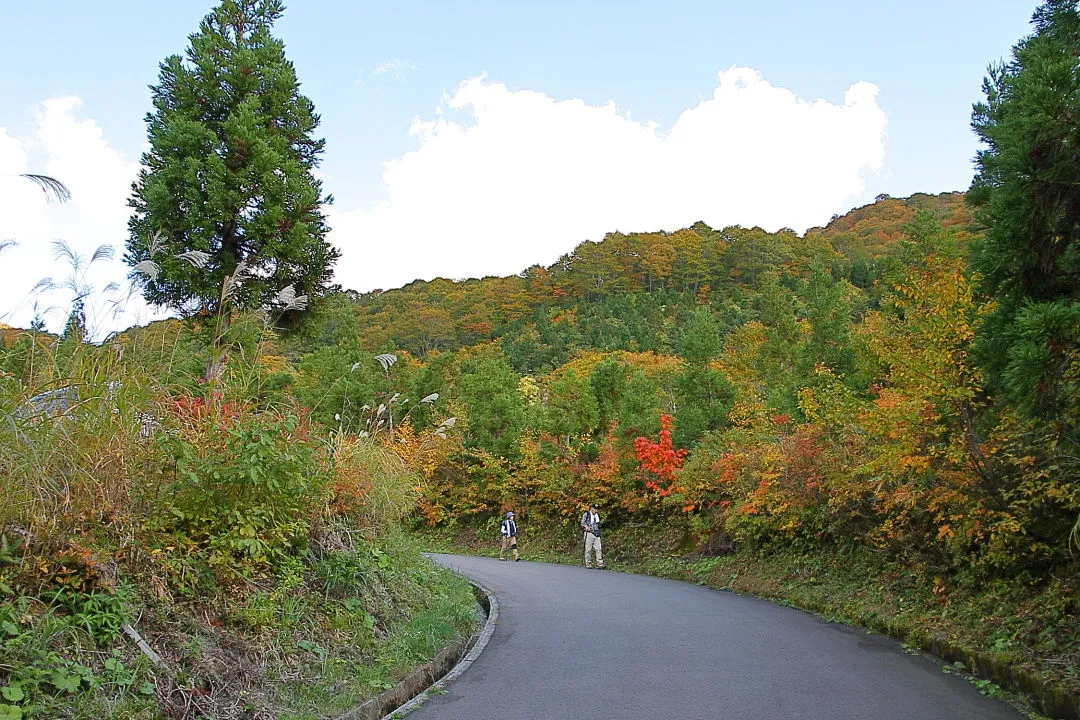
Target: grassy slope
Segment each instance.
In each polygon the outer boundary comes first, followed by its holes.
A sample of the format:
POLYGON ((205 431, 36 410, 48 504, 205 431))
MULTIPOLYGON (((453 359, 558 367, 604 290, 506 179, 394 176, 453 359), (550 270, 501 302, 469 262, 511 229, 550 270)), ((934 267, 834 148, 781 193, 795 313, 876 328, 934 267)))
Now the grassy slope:
POLYGON ((467 582, 420 557, 415 545, 398 535, 381 543, 327 554, 283 572, 275 581, 213 598, 154 597, 123 577, 115 601, 105 600, 102 607, 70 607, 38 597, 8 595, 0 604, 0 627, 4 648, 0 668, 0 718, 40 717, 105 718, 213 717, 218 718, 318 718, 339 714, 394 684, 402 676, 475 627, 477 606, 467 582), (168 664, 172 675, 155 668, 118 629, 123 621, 130 621, 168 664))

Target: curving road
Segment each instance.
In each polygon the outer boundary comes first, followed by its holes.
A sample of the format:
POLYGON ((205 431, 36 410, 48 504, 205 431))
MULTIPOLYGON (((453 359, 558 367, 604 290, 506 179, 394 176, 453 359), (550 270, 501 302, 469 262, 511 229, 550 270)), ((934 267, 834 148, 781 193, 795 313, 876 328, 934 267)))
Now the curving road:
POLYGON ((632 719, 713 720, 1020 720, 1022 716, 1006 704, 981 696, 969 682, 941 671, 942 662, 905 653, 896 642, 757 599, 668 580, 568 566, 436 554, 435 560, 481 582, 498 595, 501 617, 485 652, 457 681, 409 715, 409 720, 628 720, 632 719))

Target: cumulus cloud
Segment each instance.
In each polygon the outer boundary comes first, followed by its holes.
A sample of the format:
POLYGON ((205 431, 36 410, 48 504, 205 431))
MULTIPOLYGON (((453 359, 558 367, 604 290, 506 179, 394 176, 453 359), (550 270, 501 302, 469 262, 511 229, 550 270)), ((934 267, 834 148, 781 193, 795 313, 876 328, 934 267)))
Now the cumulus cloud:
POLYGON ((418 278, 458 278, 517 272, 534 263, 550 263, 584 239, 598 239, 611 230, 674 230, 702 220, 717 228, 732 224, 804 230, 845 209, 845 200, 864 190, 863 172, 879 170, 883 162, 886 114, 877 104, 878 87, 861 81, 847 89, 842 104, 802 99, 789 89, 774 86, 752 69, 736 67, 720 73, 711 97, 682 112, 670 129, 635 120, 612 103, 596 106, 574 99, 560 101, 532 90, 513 91, 482 76, 471 79, 443 98, 432 119, 415 119, 410 129, 419 147, 383 164, 387 199, 369 208, 331 212, 332 240, 342 251, 336 279, 345 286, 363 290, 394 287, 418 278))
POLYGON ((111 282, 122 282, 128 269, 120 262, 127 234, 127 198, 139 164, 126 159, 107 142, 100 126, 92 120, 76 117, 82 103, 76 96, 46 100, 35 109, 34 129, 30 137, 16 138, 6 128, 0 127, 0 240, 14 240, 17 245, 0 253, 0 323, 25 326, 38 314, 43 315, 49 330, 62 329, 72 297, 69 292, 59 291, 43 294, 31 294, 36 282, 48 276, 60 283, 70 275, 70 268, 53 258, 52 241, 61 239, 79 254, 89 258, 98 246, 109 243, 117 251, 114 261, 96 263, 86 278, 98 291, 87 300, 88 321, 98 335, 158 316, 137 297, 123 305, 124 311, 115 315, 120 294, 107 297, 101 290, 111 282), (62 180, 72 192, 71 201, 64 204, 51 203, 38 187, 16 175, 30 172, 49 175, 62 180))
MULTIPOLYGON (((720 73, 711 97, 682 112, 670 128, 635 120, 612 103, 591 106, 579 99, 559 100, 532 90, 513 91, 484 77, 470 79, 442 99, 429 119, 415 119, 410 128, 417 148, 383 164, 386 200, 362 209, 330 209, 331 241, 343 251, 336 275, 342 286, 362 290, 400 286, 417 278, 458 278, 515 273, 535 263, 549 264, 584 239, 598 239, 611 230, 673 230, 701 220, 717 227, 732 224, 804 230, 847 208, 846 200, 864 190, 863 173, 882 167, 886 116, 876 102, 877 87, 861 81, 848 88, 841 103, 802 99, 790 90, 773 86, 752 69, 734 68, 720 73)), ((18 137, 0 125, 0 240, 15 239, 19 246, 0 252, 0 323, 27 325, 36 314, 55 305, 58 309, 46 317, 50 329, 61 328, 71 299, 60 293, 32 299, 31 289, 41 277, 63 278, 65 268, 53 259, 50 241, 61 238, 85 256, 104 242, 116 247, 116 260, 98 265, 89 278, 97 287, 124 279, 127 269, 120 260, 126 238, 127 198, 139 164, 113 148, 93 119, 80 118, 81 100, 67 96, 39 104, 30 136, 18 137), (39 188, 16 175, 29 172, 56 175, 73 190, 71 203, 50 205, 39 188)), ((159 316, 136 296, 118 318, 100 297, 90 311, 100 334, 159 316)))

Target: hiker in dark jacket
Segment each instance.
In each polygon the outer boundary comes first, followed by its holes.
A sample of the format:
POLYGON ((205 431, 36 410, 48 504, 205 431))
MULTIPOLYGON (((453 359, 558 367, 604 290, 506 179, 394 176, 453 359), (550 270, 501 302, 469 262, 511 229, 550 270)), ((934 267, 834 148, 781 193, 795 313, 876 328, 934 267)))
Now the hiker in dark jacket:
POLYGON ((515 562, 520 560, 516 539, 517 529, 514 517, 514 512, 507 512, 501 526, 501 535, 500 560, 505 561, 505 554, 507 549, 511 548, 513 552, 513 557, 515 562))
POLYGON ((593 567, 590 557, 590 552, 595 555, 596 568, 604 568, 600 530, 600 519, 597 506, 594 502, 583 515, 581 521, 581 528, 583 532, 585 545, 584 562, 586 568, 593 567))

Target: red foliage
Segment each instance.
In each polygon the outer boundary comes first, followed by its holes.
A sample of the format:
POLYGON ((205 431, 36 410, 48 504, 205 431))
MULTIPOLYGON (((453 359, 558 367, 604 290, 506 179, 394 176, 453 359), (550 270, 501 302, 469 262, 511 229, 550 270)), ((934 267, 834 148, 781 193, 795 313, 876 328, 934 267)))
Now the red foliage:
POLYGON ((171 399, 172 409, 180 419, 186 421, 206 419, 216 414, 221 420, 223 424, 228 424, 237 418, 243 408, 233 401, 223 402, 221 393, 214 392, 209 402, 198 396, 181 395, 171 399))
POLYGON ((660 417, 661 430, 659 434, 659 442, 655 443, 643 436, 634 439, 635 454, 641 469, 655 475, 658 479, 649 481, 645 484, 649 489, 654 490, 662 497, 668 496, 680 489, 675 482, 675 472, 680 468, 687 453, 686 449, 674 449, 670 430, 672 422, 671 416, 663 413, 660 417))

